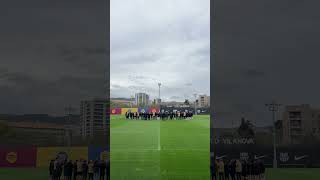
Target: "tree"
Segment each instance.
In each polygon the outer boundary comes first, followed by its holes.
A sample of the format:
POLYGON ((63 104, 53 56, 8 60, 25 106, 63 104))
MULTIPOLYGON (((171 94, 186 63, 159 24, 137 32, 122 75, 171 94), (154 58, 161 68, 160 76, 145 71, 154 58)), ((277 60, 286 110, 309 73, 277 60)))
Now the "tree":
POLYGON ((130 107, 126 104, 113 102, 111 100, 110 107, 113 108, 128 108, 130 107))
POLYGON ((185 99, 184 104, 186 105, 190 105, 190 104, 188 99, 185 99))
POLYGON ((281 120, 277 120, 275 123, 275 126, 277 130, 282 130, 282 121, 281 120))
POLYGON ((281 120, 278 120, 275 122, 276 136, 278 142, 282 142, 283 134, 283 125, 281 120))
POLYGON ((4 136, 8 134, 9 132, 9 128, 7 124, 3 122, 0 122, 0 136, 4 136))
POLYGON ((242 137, 254 137, 255 133, 254 132, 252 123, 248 120, 245 120, 245 118, 241 118, 241 123, 238 129, 238 134, 242 137))

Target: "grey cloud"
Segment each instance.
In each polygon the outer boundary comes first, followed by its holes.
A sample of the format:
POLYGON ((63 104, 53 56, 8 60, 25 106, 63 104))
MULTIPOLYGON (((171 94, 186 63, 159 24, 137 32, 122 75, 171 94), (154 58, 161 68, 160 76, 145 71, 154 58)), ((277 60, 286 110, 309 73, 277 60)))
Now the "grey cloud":
POLYGON ((107 59, 108 51, 106 50, 107 44, 107 25, 105 4, 105 0, 94 0, 89 2, 84 0, 57 1, 39 0, 32 0, 28 1, 18 0, 5 0, 1 3, 0 10, 0 20, 2 24, 0 31, 0 56, 1 60, 0 77, 0 113, 52 113, 59 116, 65 112, 63 107, 70 104, 75 107, 79 106, 80 100, 92 97, 104 97, 106 92, 108 64, 107 59))
POLYGON ((123 87, 121 86, 116 84, 112 84, 111 87, 111 88, 115 88, 115 89, 123 87))
POLYGON ((107 52, 108 51, 104 47, 98 48, 100 47, 94 48, 90 48, 87 47, 83 48, 59 48, 60 50, 60 52, 62 56, 79 55, 86 55, 84 56, 92 55, 103 54, 104 56, 107 52))
POLYGON ((250 69, 244 72, 244 76, 250 78, 257 78, 265 76, 266 74, 265 72, 254 69, 250 69))
POLYGON ((169 98, 173 100, 180 99, 181 99, 181 97, 177 96, 172 96, 169 98))
POLYGON ((320 16, 317 8, 320 4, 320 2, 314 1, 300 1, 296 0, 290 1, 286 0, 282 1, 271 0, 257 1, 228 1, 216 0, 215 5, 214 36, 215 41, 213 43, 215 50, 214 58, 213 83, 214 101, 217 112, 216 124, 220 126, 230 125, 232 121, 241 117, 243 111, 248 118, 253 120, 259 125, 270 125, 270 114, 264 106, 265 103, 271 102, 273 97, 283 104, 292 104, 309 103, 320 108, 320 104, 316 97, 320 88, 316 83, 316 77, 319 77, 318 68, 320 63, 316 60, 319 55, 317 47, 319 40, 319 36, 316 32, 320 30, 320 24, 315 19, 320 16), (231 112, 228 116, 222 112, 231 112))
POLYGON ((197 1, 189 0, 184 0, 172 1, 168 0, 162 1, 139 1, 135 2, 127 1, 115 1, 111 3, 111 8, 114 9, 111 15, 111 77, 122 84, 127 84, 131 88, 121 90, 117 89, 117 92, 110 92, 115 96, 127 96, 137 91, 143 91, 148 93, 153 97, 157 97, 157 83, 162 82, 161 95, 163 99, 169 99, 173 96, 180 97, 181 102, 185 98, 180 96, 190 94, 198 91, 209 95, 209 72, 210 54, 209 50, 210 46, 210 27, 210 16, 209 5, 210 1, 206 0, 197 1), (161 14, 166 11, 167 17, 161 14), (138 78, 140 75, 147 78, 138 78), (128 78, 125 74, 132 76, 128 78), (178 10, 174 7, 180 7, 178 10), (193 83, 188 85, 189 81, 193 83), (144 15, 148 12, 148 16, 144 15))

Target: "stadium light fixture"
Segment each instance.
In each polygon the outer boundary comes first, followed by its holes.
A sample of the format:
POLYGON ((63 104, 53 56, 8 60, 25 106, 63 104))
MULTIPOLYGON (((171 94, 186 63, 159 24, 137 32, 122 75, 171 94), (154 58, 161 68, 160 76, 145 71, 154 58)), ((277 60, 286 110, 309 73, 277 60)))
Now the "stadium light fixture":
POLYGON ((281 105, 282 104, 277 104, 276 101, 274 101, 270 104, 265 104, 265 106, 269 108, 268 109, 271 113, 272 111, 273 127, 273 151, 274 155, 273 164, 273 168, 277 168, 277 157, 276 140, 276 129, 275 125, 276 121, 276 113, 278 112, 279 108, 281 105))

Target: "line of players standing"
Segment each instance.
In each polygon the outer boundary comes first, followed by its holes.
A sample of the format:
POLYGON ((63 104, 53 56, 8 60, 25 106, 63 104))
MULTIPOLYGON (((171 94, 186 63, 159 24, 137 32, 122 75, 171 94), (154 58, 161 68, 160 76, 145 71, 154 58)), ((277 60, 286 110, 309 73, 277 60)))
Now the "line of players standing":
POLYGON ((241 161, 237 159, 233 159, 229 161, 227 160, 220 159, 218 160, 214 160, 214 165, 210 167, 211 171, 211 180, 264 180, 265 178, 265 166, 262 160, 255 160, 241 161))
POLYGON ((190 119, 193 117, 193 113, 189 111, 181 112, 178 111, 169 113, 168 111, 164 112, 155 112, 151 113, 147 112, 126 112, 125 115, 126 119, 140 119, 144 120, 159 119, 165 120, 170 119, 170 120, 177 119, 190 119))
POLYGON ((51 180, 105 180, 110 180, 109 165, 109 163, 105 161, 99 160, 101 161, 94 161, 90 160, 88 163, 86 160, 77 160, 74 162, 70 161, 66 161, 62 162, 57 159, 55 160, 51 160, 49 167, 50 179, 51 180))

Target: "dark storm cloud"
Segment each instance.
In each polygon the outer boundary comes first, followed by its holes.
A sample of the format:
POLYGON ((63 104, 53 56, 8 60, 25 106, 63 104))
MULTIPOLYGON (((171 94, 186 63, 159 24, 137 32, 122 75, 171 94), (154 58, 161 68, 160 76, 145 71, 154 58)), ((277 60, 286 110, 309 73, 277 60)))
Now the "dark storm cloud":
MULTIPOLYGON (((213 91, 214 95, 213 100, 217 113, 216 126, 229 126, 234 122, 239 123, 241 116, 245 116, 260 125, 267 125, 271 123, 270 118, 270 114, 264 106, 265 103, 269 103, 274 99, 285 105, 288 104, 299 104, 303 103, 310 104, 316 107, 320 107, 320 102, 318 96, 320 90, 320 86, 317 82, 320 74, 319 67, 320 63, 318 50, 320 37, 319 33, 320 29, 320 24, 318 20, 320 16, 318 9, 320 2, 316 1, 283 0, 241 1, 229 0, 225 1, 221 0, 216 0, 214 6, 215 16, 213 20, 214 25, 214 30, 213 35, 215 40, 213 43, 214 48, 213 91)), ((278 118, 281 119, 280 113, 278 118)))
POLYGON ((244 76, 250 78, 259 78, 259 77, 263 78, 266 74, 264 72, 253 69, 250 69, 244 72, 244 76))
POLYGON ((106 85, 108 86, 106 70, 108 70, 107 64, 107 57, 108 53, 107 46, 107 32, 106 25, 108 21, 106 1, 102 0, 92 0, 94 1, 78 0, 63 1, 35 0, 26 1, 20 0, 6 0, 1 2, 0 11, 0 21, 2 22, 0 30, 0 57, 1 61, 0 74, 0 113, 41 113, 60 114, 64 113, 64 107, 70 104, 75 107, 79 107, 80 100, 95 97, 104 97, 106 94, 106 85))
POLYGON ((100 47, 94 48, 87 48, 89 47, 85 48, 68 48, 70 49, 61 47, 60 46, 61 50, 61 55, 64 56, 81 55, 87 56, 90 55, 95 55, 100 54, 104 55, 108 52, 107 51, 104 47, 98 48, 100 47))

